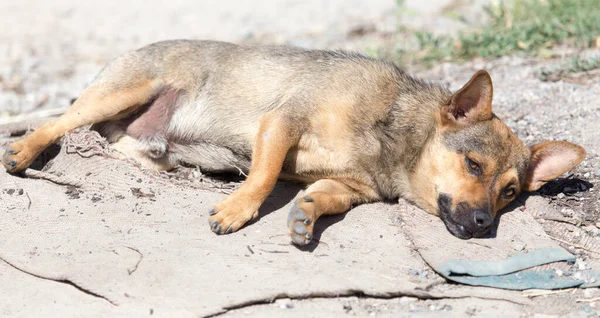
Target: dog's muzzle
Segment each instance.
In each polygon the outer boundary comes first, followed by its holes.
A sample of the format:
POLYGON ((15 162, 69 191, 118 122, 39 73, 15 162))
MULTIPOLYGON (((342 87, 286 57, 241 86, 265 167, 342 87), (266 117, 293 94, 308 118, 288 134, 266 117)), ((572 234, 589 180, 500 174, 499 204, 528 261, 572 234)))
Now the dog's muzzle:
POLYGON ((464 239, 481 237, 489 233, 494 220, 490 213, 485 209, 472 209, 466 204, 459 203, 456 208, 456 212, 452 213, 451 205, 452 199, 448 194, 440 194, 438 198, 438 207, 440 214, 440 216, 450 233, 459 238, 464 239))

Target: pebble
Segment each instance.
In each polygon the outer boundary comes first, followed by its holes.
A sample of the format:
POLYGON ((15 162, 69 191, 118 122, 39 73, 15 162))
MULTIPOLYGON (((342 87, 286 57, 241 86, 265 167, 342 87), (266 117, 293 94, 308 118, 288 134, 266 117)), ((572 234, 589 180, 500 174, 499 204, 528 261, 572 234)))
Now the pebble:
POLYGON ((525 249, 525 245, 523 244, 515 244, 514 246, 513 244, 513 249, 517 251, 523 251, 525 249))
POLYGON ((445 305, 439 304, 433 304, 428 307, 430 311, 448 311, 452 310, 452 306, 451 305, 443 304, 445 305))
POLYGON ((195 179, 200 179, 202 175, 198 170, 194 170, 192 173, 192 177, 195 179))
POLYGON ((563 271, 561 270, 556 270, 556 275, 559 277, 563 276, 563 271))
POLYGON ((600 170, 599 170, 595 172, 595 177, 600 178, 600 170))
POLYGON ((590 172, 586 172, 583 176, 585 177, 583 178, 589 179, 591 175, 590 172))
POLYGON ((414 268, 410 268, 412 269, 408 269, 410 270, 408 271, 410 275, 414 276, 418 276, 422 274, 423 270, 422 269, 414 268))
POLYGON ((537 117, 531 114, 527 114, 529 115, 524 116, 523 120, 525 120, 530 123, 533 124, 537 123, 537 117))
POLYGON ((597 222, 595 225, 596 227, 600 229, 600 222, 597 222))
POLYGON ((566 195, 565 194, 561 192, 561 194, 560 192, 557 196, 558 199, 562 199, 566 197, 566 195))
POLYGON ((348 312, 352 310, 352 306, 348 303, 349 304, 344 304, 343 306, 343 310, 346 312, 348 312))
POLYGON ((408 297, 404 296, 400 298, 399 302, 402 304, 412 303, 417 301, 418 299, 414 297, 408 297))
POLYGON ((280 299, 276 301, 276 305, 281 309, 290 309, 294 308, 294 307, 290 299, 280 299))
POLYGON ((586 263, 582 260, 584 259, 578 258, 577 257, 575 265, 577 266, 578 270, 585 270, 586 268, 586 263))
POLYGON ((572 209, 566 208, 564 208, 560 211, 564 216, 571 217, 574 215, 574 211, 572 209))

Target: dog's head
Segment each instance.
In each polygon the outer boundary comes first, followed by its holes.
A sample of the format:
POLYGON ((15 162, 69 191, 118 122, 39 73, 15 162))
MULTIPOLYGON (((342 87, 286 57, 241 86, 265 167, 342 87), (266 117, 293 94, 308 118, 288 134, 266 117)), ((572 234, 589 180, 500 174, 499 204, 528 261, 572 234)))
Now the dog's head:
POLYGON ((437 126, 435 134, 422 153, 411 179, 413 198, 416 203, 433 213, 440 216, 451 233, 460 238, 480 237, 488 233, 494 221, 497 212, 520 195, 521 191, 535 191, 547 182, 563 174, 581 162, 585 156, 585 150, 580 146, 564 141, 544 142, 527 148, 500 119, 492 113, 492 99, 493 91, 491 78, 486 71, 479 71, 441 107, 436 117, 437 126))

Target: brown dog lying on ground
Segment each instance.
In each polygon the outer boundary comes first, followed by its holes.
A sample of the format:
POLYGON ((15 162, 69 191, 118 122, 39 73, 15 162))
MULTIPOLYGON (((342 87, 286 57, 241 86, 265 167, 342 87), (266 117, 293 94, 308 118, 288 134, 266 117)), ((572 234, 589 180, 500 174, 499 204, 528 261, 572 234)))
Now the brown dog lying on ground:
POLYGON ((492 81, 487 71, 479 71, 459 90, 453 93, 439 86, 410 77, 392 63, 348 52, 307 50, 284 46, 250 47, 219 42, 178 40, 156 43, 117 58, 106 67, 63 116, 43 125, 23 139, 10 145, 1 161, 10 173, 26 169, 42 151, 69 131, 93 123, 120 152, 139 161, 150 169, 168 170, 180 163, 198 165, 205 172, 249 171, 248 177, 241 187, 209 211, 209 225, 216 234, 233 233, 258 215, 258 209, 280 179, 295 180, 309 185, 304 196, 298 200, 289 214, 288 225, 293 242, 302 245, 310 243, 315 222, 321 215, 343 213, 356 204, 404 197, 430 213, 440 216, 451 233, 460 238, 480 237, 488 232, 498 211, 524 191, 533 191, 579 164, 586 157, 583 147, 564 141, 546 142, 528 148, 492 112, 492 81))

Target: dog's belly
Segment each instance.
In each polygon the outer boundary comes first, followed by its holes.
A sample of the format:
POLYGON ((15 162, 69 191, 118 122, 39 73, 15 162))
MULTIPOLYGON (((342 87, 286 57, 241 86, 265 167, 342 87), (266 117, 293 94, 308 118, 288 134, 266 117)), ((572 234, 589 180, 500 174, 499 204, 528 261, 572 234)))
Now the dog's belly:
POLYGON ((249 172, 254 137, 257 133, 260 114, 253 113, 235 103, 229 104, 219 103, 213 96, 209 97, 207 93, 201 92, 198 97, 180 100, 169 122, 166 132, 169 148, 169 152, 178 161, 198 166, 204 171, 217 173, 222 172, 249 172))
MULTIPOLYGON (((255 112, 256 108, 234 107, 206 102, 201 99, 191 103, 184 103, 175 110, 167 130, 167 134, 169 142, 169 152, 175 154, 178 160, 190 164, 199 166, 203 171, 212 172, 241 172, 248 173, 250 167, 255 138, 258 133, 261 113, 255 112)), ((347 171, 357 171, 352 158, 352 143, 330 130, 323 131, 324 125, 320 123, 320 133, 310 129, 302 134, 297 145, 291 149, 286 157, 282 170, 282 178, 308 182, 312 182, 325 177, 334 177, 343 175, 347 171)))
MULTIPOLYGON (((177 160, 200 167, 204 172, 248 172, 250 168, 252 153, 259 128, 261 116, 276 108, 254 105, 250 105, 249 101, 233 100, 226 102, 217 95, 204 95, 201 91, 200 96, 190 101, 182 101, 174 112, 167 129, 167 138, 169 142, 169 152, 177 156, 177 160)), ((293 146, 288 153, 284 162, 281 173, 281 178, 309 183, 324 178, 336 178, 365 173, 363 165, 355 158, 361 157, 372 150, 365 146, 366 142, 354 134, 347 120, 340 117, 338 108, 319 111, 319 115, 307 120, 309 124, 301 134, 297 145, 293 146), (362 156, 357 155, 357 146, 359 146, 362 156)), ((276 111, 290 111, 282 108, 276 111)), ((372 145, 373 141, 367 143, 372 145)))
POLYGON ((353 168, 353 161, 349 153, 345 149, 344 145, 339 141, 337 145, 331 140, 310 132, 305 132, 301 137, 297 146, 291 149, 285 159, 282 171, 282 178, 309 182, 313 182, 323 178, 344 176, 345 172, 352 170, 356 170, 356 167, 353 168))
POLYGON ((176 161, 200 167, 203 172, 216 173, 248 173, 250 166, 250 159, 243 154, 235 153, 230 149, 209 143, 200 142, 189 144, 179 144, 175 143, 170 146, 170 154, 176 161))

